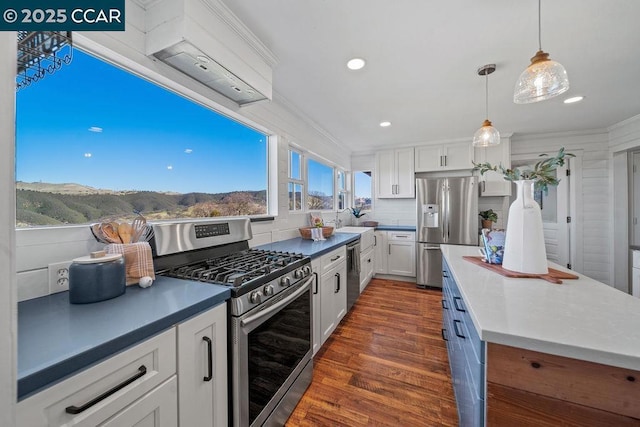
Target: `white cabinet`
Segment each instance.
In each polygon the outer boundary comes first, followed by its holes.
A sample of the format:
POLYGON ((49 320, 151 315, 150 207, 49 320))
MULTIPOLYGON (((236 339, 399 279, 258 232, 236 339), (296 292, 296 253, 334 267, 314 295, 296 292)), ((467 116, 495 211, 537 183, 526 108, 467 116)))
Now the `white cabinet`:
POLYGON ((416 277, 416 253, 415 232, 399 231, 376 231, 375 261, 375 272, 379 274, 385 274, 416 277))
POLYGON ((321 265, 322 273, 319 286, 320 298, 320 319, 321 343, 324 343, 333 332, 346 313, 347 301, 346 295, 347 283, 346 248, 347 247, 343 246, 321 257, 321 265))
POLYGON ((375 237, 374 230, 370 229, 362 233, 360 239, 360 246, 361 250, 360 255, 360 292, 363 292, 373 276, 375 263, 374 252, 375 237))
POLYGON ((387 246, 387 231, 375 231, 374 254, 375 261, 374 266, 374 273, 379 274, 387 274, 387 260, 386 256, 387 246))
POLYGON ((148 339, 42 391, 17 403, 17 425, 21 427, 46 426, 97 426, 118 417, 124 422, 110 425, 126 426, 135 425, 136 420, 150 420, 162 418, 162 422, 154 425, 173 426, 177 424, 177 388, 175 384, 176 364, 176 332, 175 327, 148 339), (156 401, 156 396, 161 396, 160 400, 156 401))
POLYGON ((389 150, 381 151, 376 153, 376 168, 375 172, 376 180, 376 196, 379 198, 415 198, 414 153, 413 148, 404 148, 406 149, 389 150))
POLYGON ((227 379, 227 321, 226 304, 222 304, 182 323, 177 326, 178 359, 178 381, 180 417, 180 426, 228 426, 227 379))
POLYGON ((360 284, 360 292, 362 293, 365 289, 371 280, 373 276, 374 272, 375 260, 374 249, 375 248, 371 247, 364 252, 361 252, 361 261, 360 284))
POLYGON ((640 251, 634 249, 632 252, 632 286, 630 292, 634 297, 640 297, 640 251))
POLYGON ((416 249, 415 236, 415 232, 407 232, 389 231, 387 236, 388 252, 388 274, 407 276, 416 276, 416 257, 415 253, 416 249))
POLYGON ((321 268, 321 258, 317 258, 311 261, 312 273, 314 275, 314 279, 312 295, 312 314, 313 318, 312 345, 313 355, 315 355, 322 345, 321 310, 321 301, 320 286, 321 274, 320 276, 321 268))
POLYGON ((474 156, 473 147, 471 142, 459 142, 449 144, 420 146, 415 148, 415 172, 425 172, 451 170, 455 170, 472 169, 474 156))
POLYGON ((102 426, 117 427, 140 426, 171 427, 178 426, 228 426, 227 351, 227 322, 226 303, 213 308, 144 341, 19 402, 17 406, 17 426, 22 427, 45 426, 102 426))
MULTIPOLYGON (((500 145, 483 148, 475 148, 475 163, 482 163, 488 162, 495 166, 501 165, 507 169, 511 167, 510 152, 510 138, 502 137, 500 145)), ((504 179, 502 173, 490 171, 479 177, 480 196, 511 196, 512 183, 504 179)))

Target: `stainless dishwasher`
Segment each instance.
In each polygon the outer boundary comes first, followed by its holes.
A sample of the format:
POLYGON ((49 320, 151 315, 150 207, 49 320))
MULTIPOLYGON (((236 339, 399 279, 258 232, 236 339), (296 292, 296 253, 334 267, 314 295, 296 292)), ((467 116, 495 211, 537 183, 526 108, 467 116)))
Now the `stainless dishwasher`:
POLYGON ((348 244, 346 249, 347 255, 346 264, 347 262, 347 312, 350 310, 360 295, 360 272, 361 268, 360 261, 360 238, 354 242, 348 244))

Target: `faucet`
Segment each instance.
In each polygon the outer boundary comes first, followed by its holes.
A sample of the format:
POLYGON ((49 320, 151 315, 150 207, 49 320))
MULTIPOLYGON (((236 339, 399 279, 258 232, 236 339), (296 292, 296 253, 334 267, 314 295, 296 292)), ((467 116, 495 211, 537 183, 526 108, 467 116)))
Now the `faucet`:
POLYGON ((339 218, 339 214, 349 210, 349 208, 345 208, 345 209, 336 211, 335 223, 336 229, 338 229, 340 228, 342 224, 342 220, 339 218))

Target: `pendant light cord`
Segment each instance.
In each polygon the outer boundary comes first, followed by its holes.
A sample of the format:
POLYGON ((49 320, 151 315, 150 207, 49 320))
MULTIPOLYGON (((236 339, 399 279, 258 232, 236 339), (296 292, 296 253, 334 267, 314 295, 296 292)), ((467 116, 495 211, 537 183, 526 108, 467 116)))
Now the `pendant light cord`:
POLYGON ((486 101, 486 106, 485 104, 486 110, 486 117, 487 121, 489 118, 488 109, 489 103, 488 99, 489 95, 488 86, 488 72, 485 71, 485 79, 486 85, 485 83, 486 95, 485 97, 486 101))
POLYGON ((538 35, 539 47, 539 51, 542 51, 541 44, 541 0, 538 0, 538 35))

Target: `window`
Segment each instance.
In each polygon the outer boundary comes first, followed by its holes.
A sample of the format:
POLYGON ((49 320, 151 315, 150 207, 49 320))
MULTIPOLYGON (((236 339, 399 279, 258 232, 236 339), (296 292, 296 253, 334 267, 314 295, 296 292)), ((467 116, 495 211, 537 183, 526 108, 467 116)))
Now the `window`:
POLYGON ((304 183, 302 179, 302 155, 297 151, 290 149, 288 152, 288 195, 289 211, 301 211, 303 207, 302 199, 303 195, 304 183))
POLYGON ((346 208, 346 197, 347 193, 346 186, 346 175, 344 171, 336 169, 336 183, 338 198, 338 204, 337 209, 342 210, 346 208))
POLYGON ((334 210, 334 169, 327 165, 309 158, 307 164, 307 183, 308 187, 307 210, 334 210))
POLYGON ((17 193, 17 227, 70 224, 83 224, 97 221, 131 219, 137 209, 148 219, 267 214, 268 140, 266 135, 75 48, 74 59, 70 65, 17 93, 16 167, 17 193))
POLYGON ((354 173, 354 207, 359 207, 363 210, 371 210, 372 206, 371 201, 371 172, 363 172, 359 171, 354 173))

